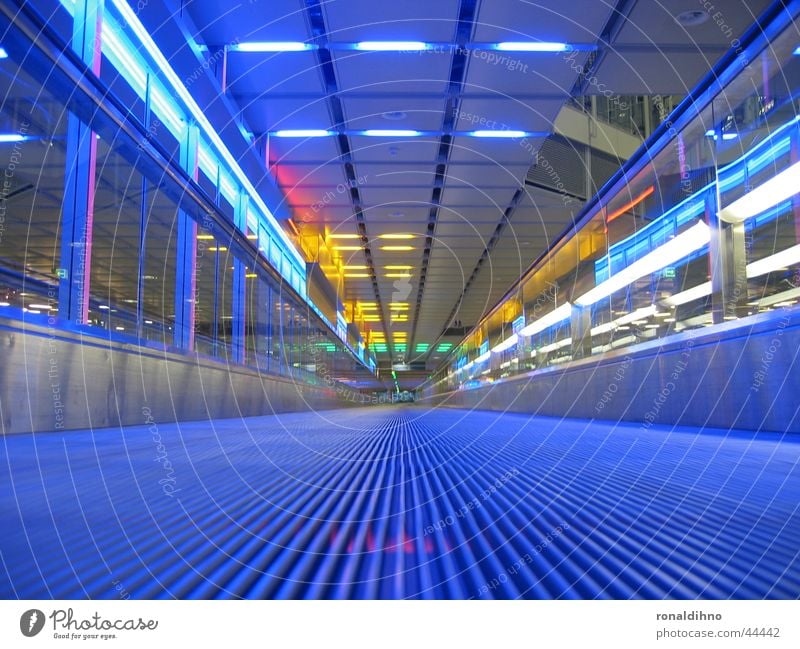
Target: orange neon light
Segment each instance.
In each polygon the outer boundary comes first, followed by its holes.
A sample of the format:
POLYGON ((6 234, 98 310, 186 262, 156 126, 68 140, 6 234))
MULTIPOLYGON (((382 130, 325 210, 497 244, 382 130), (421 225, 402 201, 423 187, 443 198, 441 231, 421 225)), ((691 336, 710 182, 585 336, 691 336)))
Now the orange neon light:
POLYGON ((625 213, 643 201, 649 196, 654 193, 654 186, 651 186, 638 196, 611 214, 607 215, 606 219, 606 223, 609 223, 625 213))

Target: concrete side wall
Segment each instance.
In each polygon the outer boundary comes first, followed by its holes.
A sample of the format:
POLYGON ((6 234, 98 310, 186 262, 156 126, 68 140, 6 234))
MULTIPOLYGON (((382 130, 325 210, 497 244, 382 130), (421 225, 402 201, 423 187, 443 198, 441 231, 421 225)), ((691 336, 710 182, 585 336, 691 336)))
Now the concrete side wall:
POLYGON ((517 412, 560 417, 591 418, 642 423, 645 427, 655 424, 741 429, 800 433, 800 309, 794 308, 759 315, 709 329, 675 335, 662 341, 615 352, 597 360, 587 359, 556 368, 540 370, 486 387, 445 393, 420 399, 420 404, 517 412))
POLYGON ((284 412, 334 408, 359 404, 345 398, 332 388, 312 386, 201 358, 119 344, 92 338, 72 339, 67 335, 28 328, 23 332, 17 323, 3 320, 0 324, 0 433, 35 432, 178 421, 263 415, 284 412))

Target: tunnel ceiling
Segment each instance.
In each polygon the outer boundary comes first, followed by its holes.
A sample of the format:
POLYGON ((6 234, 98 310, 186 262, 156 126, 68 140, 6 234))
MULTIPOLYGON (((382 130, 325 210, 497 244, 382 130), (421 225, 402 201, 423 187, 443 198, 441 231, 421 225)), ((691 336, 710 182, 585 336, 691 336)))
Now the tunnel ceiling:
POLYGON ((303 138, 268 137, 268 160, 301 231, 363 236, 339 241, 349 270, 344 292, 346 299, 381 303, 382 321, 374 324, 390 341, 394 332, 406 332, 408 354, 378 355, 382 363, 427 360, 434 366, 444 355, 438 342, 458 343, 461 326, 472 327, 574 217, 581 205, 523 182, 565 102, 580 95, 685 94, 767 5, 769 1, 716 0, 715 13, 696 26, 679 24, 676 17, 703 8, 692 0, 583 2, 500 0, 406 0, 402 2, 290 0, 253 1, 224 7, 214 0, 183 2, 181 18, 210 53, 228 45, 223 91, 236 103, 247 129, 258 137, 289 129, 322 129, 338 135, 303 138), (568 43, 576 48, 566 52, 497 51, 488 44, 533 41, 568 43), (424 51, 363 51, 352 47, 356 42, 420 41, 431 45, 424 51), (290 52, 241 52, 237 44, 281 41, 314 44, 312 49, 290 52), (479 130, 520 130, 530 135, 514 138, 478 137, 464 134, 479 130), (422 131, 422 135, 365 136, 362 131, 380 129, 422 131), (392 321, 389 304, 408 301, 407 321, 392 321), (414 234, 409 240, 382 239, 382 235, 414 234), (408 246, 409 250, 384 250, 387 245, 408 246))

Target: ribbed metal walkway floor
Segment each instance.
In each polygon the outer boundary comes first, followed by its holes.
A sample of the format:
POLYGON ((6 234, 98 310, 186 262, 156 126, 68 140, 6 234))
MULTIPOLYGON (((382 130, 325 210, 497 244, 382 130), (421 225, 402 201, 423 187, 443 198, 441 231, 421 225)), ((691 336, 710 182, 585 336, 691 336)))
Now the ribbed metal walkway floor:
POLYGON ((664 429, 453 410, 430 411, 411 407, 355 410, 91 432, 13 436, 0 440, 0 595, 6 598, 225 597, 274 598, 655 598, 800 597, 800 442, 777 437, 664 429))

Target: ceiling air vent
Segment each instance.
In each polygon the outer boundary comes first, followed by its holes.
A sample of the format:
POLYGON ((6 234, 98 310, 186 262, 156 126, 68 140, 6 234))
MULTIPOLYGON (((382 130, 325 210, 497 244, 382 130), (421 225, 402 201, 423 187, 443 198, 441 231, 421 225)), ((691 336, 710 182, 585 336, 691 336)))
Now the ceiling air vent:
POLYGON ((528 172, 526 180, 526 184, 585 201, 586 175, 586 166, 583 155, 584 147, 572 143, 564 138, 557 136, 552 136, 546 139, 538 153, 535 162, 528 172))

